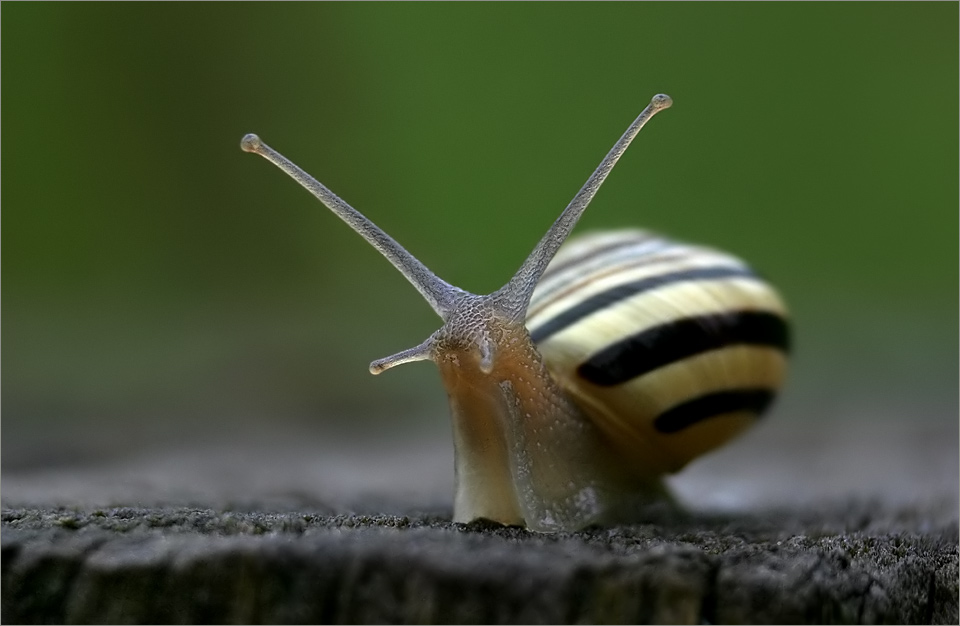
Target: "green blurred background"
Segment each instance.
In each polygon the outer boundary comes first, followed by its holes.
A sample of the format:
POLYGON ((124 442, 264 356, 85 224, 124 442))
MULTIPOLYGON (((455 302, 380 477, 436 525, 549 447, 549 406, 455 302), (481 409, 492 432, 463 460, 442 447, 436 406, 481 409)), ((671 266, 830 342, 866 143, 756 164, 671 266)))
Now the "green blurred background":
POLYGON ((346 429, 383 434, 448 428, 446 401, 434 368, 418 363, 370 378, 368 362, 421 342, 439 321, 395 270, 291 181, 238 146, 242 134, 256 132, 378 223, 447 280, 475 292, 491 291, 505 281, 629 123, 656 92, 670 93, 676 104, 642 131, 589 210, 580 229, 639 225, 737 252, 778 285, 795 313, 795 353, 790 383, 768 425, 908 420, 956 431, 958 412, 958 7, 957 3, 809 4, 10 4, 3 4, 2 384, 4 469, 54 463, 267 429, 346 429))

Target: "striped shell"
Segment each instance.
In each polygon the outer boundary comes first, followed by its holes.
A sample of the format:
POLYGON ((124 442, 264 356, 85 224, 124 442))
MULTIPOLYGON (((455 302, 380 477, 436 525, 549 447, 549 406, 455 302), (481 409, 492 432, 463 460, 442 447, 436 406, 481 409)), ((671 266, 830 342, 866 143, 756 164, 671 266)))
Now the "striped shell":
POLYGON ((637 474, 651 476, 677 471, 694 458, 724 443, 756 421, 772 400, 785 375, 789 336, 786 308, 777 293, 740 260, 723 252, 668 240, 640 230, 614 230, 571 238, 558 252, 533 293, 526 324, 554 379, 608 436, 637 474))

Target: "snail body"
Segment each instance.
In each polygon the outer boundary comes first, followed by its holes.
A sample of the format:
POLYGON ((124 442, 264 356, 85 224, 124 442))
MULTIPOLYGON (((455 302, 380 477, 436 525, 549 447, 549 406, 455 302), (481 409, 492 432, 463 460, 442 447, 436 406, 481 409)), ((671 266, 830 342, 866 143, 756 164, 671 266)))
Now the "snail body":
POLYGON ((665 494, 661 478, 748 428, 769 404, 783 379, 788 342, 787 311, 777 294, 739 259, 714 250, 675 242, 638 230, 606 231, 565 240, 610 170, 645 123, 673 102, 661 93, 639 115, 508 283, 489 295, 475 295, 444 282, 360 213, 252 134, 243 138, 242 149, 262 155, 298 181, 391 261, 418 290, 443 320, 443 325, 420 345, 370 364, 372 374, 412 360, 435 361, 451 404, 456 470, 454 520, 462 523, 481 518, 546 532, 578 529, 590 524, 629 519, 638 507, 665 494))

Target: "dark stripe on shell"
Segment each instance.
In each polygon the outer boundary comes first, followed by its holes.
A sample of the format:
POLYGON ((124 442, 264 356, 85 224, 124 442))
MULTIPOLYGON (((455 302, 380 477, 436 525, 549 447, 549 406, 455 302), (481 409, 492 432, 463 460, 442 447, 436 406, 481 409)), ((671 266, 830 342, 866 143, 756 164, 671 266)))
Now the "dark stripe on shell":
POLYGON ((541 282, 547 278, 560 273, 572 266, 627 248, 649 243, 655 239, 651 234, 638 234, 632 237, 613 241, 612 243, 585 250, 580 254, 560 262, 551 263, 546 270, 540 280, 541 282))
POLYGON ((658 432, 669 434, 678 432, 690 426, 716 416, 739 411, 750 411, 758 415, 764 412, 774 398, 774 391, 767 389, 749 389, 718 392, 701 396, 672 407, 654 419, 654 426, 658 432))
POLYGON ((678 271, 654 276, 623 284, 590 297, 539 326, 531 332, 531 338, 535 343, 539 343, 585 318, 615 303, 634 296, 640 293, 684 281, 708 280, 731 277, 755 277, 754 273, 747 268, 724 267, 710 267, 678 271))
POLYGON ((604 349, 579 366, 578 374, 588 381, 600 386, 615 386, 665 366, 698 354, 732 345, 762 345, 775 347, 787 352, 789 348, 789 329, 786 321, 778 314, 760 311, 731 311, 724 313, 698 316, 680 319, 651 328, 626 338, 604 349))
POLYGON ((567 276, 565 280, 555 280, 555 276, 548 280, 541 280, 534 294, 526 318, 531 319, 540 314, 543 309, 565 299, 596 280, 600 280, 620 273, 645 267, 687 261, 691 258, 691 253, 676 246, 629 258, 611 258, 608 265, 603 265, 592 267, 588 266, 581 275, 567 276))

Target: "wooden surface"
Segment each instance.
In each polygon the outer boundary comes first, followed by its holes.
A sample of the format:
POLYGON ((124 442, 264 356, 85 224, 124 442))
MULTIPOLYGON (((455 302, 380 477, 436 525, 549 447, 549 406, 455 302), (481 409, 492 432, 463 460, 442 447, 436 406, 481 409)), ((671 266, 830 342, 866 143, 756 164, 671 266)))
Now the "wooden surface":
POLYGON ((114 458, 88 458, 64 464, 24 463, 3 472, 2 618, 5 623, 648 623, 958 623, 957 437, 941 428, 835 429, 790 430, 784 426, 765 429, 681 474, 673 483, 688 512, 653 509, 638 524, 549 536, 482 523, 459 525, 450 522, 451 458, 443 438, 363 441, 275 433, 254 438, 222 435, 188 445, 164 445, 114 458))

